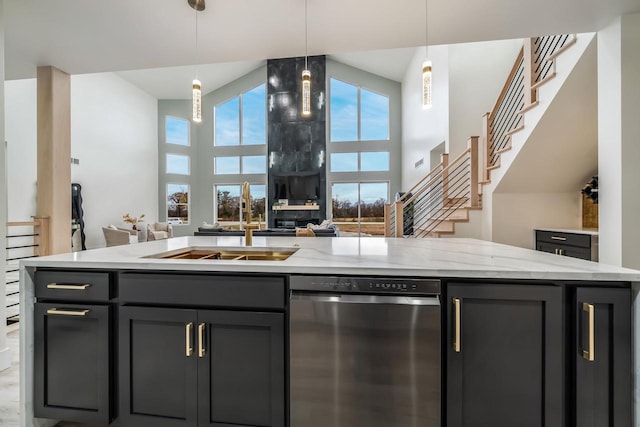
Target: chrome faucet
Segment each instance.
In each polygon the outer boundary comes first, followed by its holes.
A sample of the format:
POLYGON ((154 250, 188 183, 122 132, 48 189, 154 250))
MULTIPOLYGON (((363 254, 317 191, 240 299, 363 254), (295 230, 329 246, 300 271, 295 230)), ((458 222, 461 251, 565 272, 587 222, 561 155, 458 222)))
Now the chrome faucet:
POLYGON ((242 198, 241 219, 243 228, 245 232, 245 246, 252 246, 252 241, 253 233, 252 235, 254 229, 259 229, 260 225, 253 224, 252 221, 251 200, 250 187, 249 183, 245 181, 242 187, 242 198))

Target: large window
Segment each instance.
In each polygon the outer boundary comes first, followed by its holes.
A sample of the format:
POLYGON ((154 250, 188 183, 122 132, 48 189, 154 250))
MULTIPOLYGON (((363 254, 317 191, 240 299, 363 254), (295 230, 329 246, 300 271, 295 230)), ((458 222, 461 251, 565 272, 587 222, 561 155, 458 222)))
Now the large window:
MULTIPOLYGON (((215 185, 214 190, 216 203, 214 215, 218 224, 232 228, 240 228, 241 214, 241 196, 242 186, 238 184, 230 185, 215 185)), ((266 185, 262 184, 250 184, 252 221, 257 222, 265 223, 266 185)))
POLYGON ((363 182, 359 183, 332 183, 332 208, 333 222, 339 225, 341 231, 367 236, 377 236, 384 235, 384 206, 388 200, 389 184, 385 182, 363 182))
POLYGON ((266 174, 266 155, 257 155, 255 156, 216 156, 214 159, 214 173, 217 175, 240 174, 266 174))
POLYGON ((166 143, 170 144, 186 146, 190 146, 189 135, 189 121, 185 119, 182 119, 169 116, 165 116, 165 139, 166 143))
POLYGON ((186 155, 181 155, 168 153, 166 156, 166 174, 171 174, 190 175, 190 157, 186 155))
POLYGON ((218 147, 245 145, 259 145, 266 144, 266 84, 262 84, 223 103, 216 105, 214 111, 215 122, 214 133, 214 145, 218 147))
POLYGON ((330 142, 376 141, 383 140, 389 140, 389 97, 336 79, 331 77, 330 82, 330 142))
POLYGON ((185 184, 167 184, 167 221, 174 224, 189 224, 189 185, 185 184))
POLYGON ((389 152, 352 152, 342 153, 331 153, 331 161, 330 168, 331 172, 360 172, 389 171, 389 152))

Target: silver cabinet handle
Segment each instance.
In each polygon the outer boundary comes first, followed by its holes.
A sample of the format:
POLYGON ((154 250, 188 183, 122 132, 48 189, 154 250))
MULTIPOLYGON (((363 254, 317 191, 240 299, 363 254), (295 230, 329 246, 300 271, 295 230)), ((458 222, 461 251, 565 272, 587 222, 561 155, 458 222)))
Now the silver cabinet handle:
POLYGON ((51 283, 47 284, 47 289, 52 289, 73 290, 85 290, 91 286, 91 284, 64 284, 54 283, 51 283))
POLYGON ((186 325, 185 336, 186 334, 185 343, 185 351, 186 357, 191 357, 194 351, 193 346, 191 341, 193 330, 193 326, 194 326, 193 322, 191 322, 186 325))
POLYGON ((595 361, 595 309, 594 305, 583 302, 582 309, 588 313, 588 349, 582 351, 583 358, 589 361, 595 361))
POLYGON ((458 353, 461 352, 461 300, 458 298, 453 298, 454 312, 454 338, 453 347, 454 351, 458 353))
POLYGON ((87 309, 79 310, 63 310, 55 308, 52 308, 47 310, 47 314, 52 315, 74 316, 85 316, 91 311, 87 309))
POLYGON ((198 357, 201 358, 205 357, 206 351, 204 345, 204 337, 205 325, 206 324, 202 323, 198 325, 198 357))
POLYGON ((553 240, 565 241, 568 239, 565 237, 555 236, 551 236, 552 241, 553 240))

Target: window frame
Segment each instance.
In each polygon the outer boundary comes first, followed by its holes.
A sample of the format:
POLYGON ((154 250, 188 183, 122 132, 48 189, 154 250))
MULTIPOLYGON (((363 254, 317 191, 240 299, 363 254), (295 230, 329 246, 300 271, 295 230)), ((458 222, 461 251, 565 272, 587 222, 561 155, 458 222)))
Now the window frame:
POLYGON ((214 148, 220 148, 257 147, 266 146, 268 142, 268 119, 267 96, 267 82, 265 81, 247 90, 241 92, 220 102, 216 103, 213 107, 213 139, 212 144, 214 148), (247 93, 252 91, 264 85, 265 90, 264 107, 265 112, 264 116, 265 120, 265 139, 263 144, 243 144, 244 139, 243 134, 244 134, 243 125, 244 121, 243 116, 243 103, 244 105, 243 96, 247 93), (216 127, 218 121, 216 111, 219 106, 227 103, 237 98, 238 100, 238 145, 217 145, 216 127))
MULTIPOLYGON (((192 220, 191 211, 191 185, 188 183, 181 182, 167 181, 165 184, 165 213, 167 221, 174 226, 190 225, 192 220), (187 188, 188 202, 186 203, 187 207, 187 221, 182 223, 174 223, 169 220, 169 185, 186 186, 187 188)), ((185 205, 184 203, 179 205, 185 205)))

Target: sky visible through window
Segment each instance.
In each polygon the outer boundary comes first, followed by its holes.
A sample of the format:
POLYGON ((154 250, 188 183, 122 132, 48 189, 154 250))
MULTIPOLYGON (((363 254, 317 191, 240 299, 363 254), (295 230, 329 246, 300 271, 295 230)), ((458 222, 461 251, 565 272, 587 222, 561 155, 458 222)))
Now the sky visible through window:
POLYGON ((190 160, 189 156, 184 155, 172 154, 166 154, 166 173, 171 174, 175 174, 190 175, 190 160))
POLYGON ((165 119, 165 133, 166 143, 187 146, 189 145, 189 121, 168 116, 165 119))
POLYGON ((262 84, 238 96, 216 106, 214 111, 215 119, 215 127, 214 142, 215 146, 260 145, 266 144, 266 84, 262 84), (242 132, 240 132, 240 110, 242 110, 242 132))

